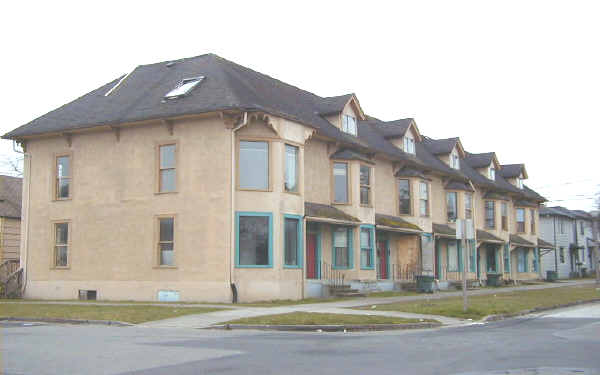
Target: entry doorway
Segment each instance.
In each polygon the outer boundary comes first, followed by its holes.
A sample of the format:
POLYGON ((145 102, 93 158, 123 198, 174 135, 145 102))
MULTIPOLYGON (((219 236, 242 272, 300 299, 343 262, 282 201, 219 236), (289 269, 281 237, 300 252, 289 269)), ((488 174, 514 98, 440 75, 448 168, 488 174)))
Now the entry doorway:
POLYGON ((310 223, 307 225, 306 244, 306 279, 320 279, 320 265, 321 261, 320 246, 320 237, 319 228, 318 224, 310 223))
POLYGON ((377 240, 377 279, 389 279, 389 255, 388 251, 387 240, 377 240))

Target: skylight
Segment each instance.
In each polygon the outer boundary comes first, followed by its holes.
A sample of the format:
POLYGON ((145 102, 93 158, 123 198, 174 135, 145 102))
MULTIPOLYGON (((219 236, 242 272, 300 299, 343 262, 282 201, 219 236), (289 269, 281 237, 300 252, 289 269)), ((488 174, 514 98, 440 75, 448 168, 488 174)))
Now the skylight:
POLYGON ((176 99, 186 95, 200 83, 206 77, 202 76, 198 76, 200 77, 188 78, 184 79, 179 83, 177 87, 166 94, 165 97, 167 99, 176 99))

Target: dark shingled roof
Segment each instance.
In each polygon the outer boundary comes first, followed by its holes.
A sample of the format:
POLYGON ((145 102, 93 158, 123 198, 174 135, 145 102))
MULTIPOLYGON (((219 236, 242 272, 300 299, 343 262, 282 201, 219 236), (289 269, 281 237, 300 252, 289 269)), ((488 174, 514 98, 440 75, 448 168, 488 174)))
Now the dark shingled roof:
POLYGON ((474 191, 470 184, 468 182, 464 182, 451 180, 445 187, 446 190, 460 190, 469 192, 473 192, 474 191))
POLYGON ((376 127, 385 138, 388 139, 400 137, 404 136, 410 125, 415 119, 409 118, 386 122, 380 121, 376 121, 376 127))
POLYGON ((592 220, 592 215, 582 210, 570 210, 577 218, 582 219, 588 220, 592 220))
POLYGON ((438 234, 446 236, 450 236, 454 237, 456 236, 456 232, 455 228, 453 228, 445 224, 439 224, 433 223, 432 226, 433 232, 434 234, 438 234))
POLYGON ((423 143, 425 144, 430 152, 435 155, 447 154, 451 153, 453 149, 456 145, 460 138, 457 137, 445 139, 433 139, 428 137, 424 137, 423 143))
POLYGON ((520 176, 523 170, 524 165, 522 164, 507 164, 501 166, 502 168, 500 171, 500 173, 503 177, 508 178, 516 178, 520 176))
POLYGON ((542 206, 539 213, 540 215, 549 216, 559 216, 566 217, 572 219, 576 218, 575 217, 569 210, 563 207, 548 207, 542 206))
POLYGON ((483 230, 477 229, 476 232, 477 240, 480 241, 484 242, 501 243, 506 242, 502 239, 488 232, 483 230))
POLYGON ((510 201, 510 199, 508 196, 495 192, 489 192, 485 194, 483 198, 486 199, 501 200, 510 201))
POLYGON ((411 168, 407 167, 404 167, 396 172, 395 176, 398 177, 411 177, 426 178, 426 177, 423 172, 416 169, 411 168))
POLYGON ((519 236, 514 234, 510 234, 510 240, 511 244, 512 244, 523 247, 536 247, 537 245, 531 242, 530 242, 519 236))
POLYGON ((475 169, 487 167, 491 164, 495 154, 494 152, 484 153, 478 153, 476 154, 467 152, 464 161, 470 166, 475 169))
POLYGON ((413 231, 418 231, 422 232, 422 229, 416 225, 411 223, 400 217, 388 215, 380 214, 376 213, 375 217, 375 221, 376 225, 384 226, 399 229, 405 229, 413 231))
POLYGON ((373 161, 368 158, 368 157, 357 152, 353 150, 348 149, 344 149, 339 151, 330 156, 331 159, 344 160, 357 160, 364 161, 369 163, 373 163, 373 161))
POLYGON ((343 109, 345 105, 353 96, 353 94, 346 94, 339 96, 322 98, 321 102, 317 104, 319 108, 319 114, 324 116, 329 115, 340 113, 343 109))
POLYGON ((554 247, 554 245, 540 238, 538 238, 538 247, 540 248, 549 249, 553 249, 554 247))
POLYGON ((319 218, 323 218, 337 220, 353 222, 359 223, 360 220, 332 206, 328 205, 309 202, 305 202, 305 216, 319 218))
POLYGON ((514 202, 514 206, 519 207, 538 207, 538 204, 535 202, 528 201, 524 200, 517 200, 514 202))
POLYGON ((0 176, 0 217, 14 218, 21 219, 22 190, 22 178, 7 176, 0 176))

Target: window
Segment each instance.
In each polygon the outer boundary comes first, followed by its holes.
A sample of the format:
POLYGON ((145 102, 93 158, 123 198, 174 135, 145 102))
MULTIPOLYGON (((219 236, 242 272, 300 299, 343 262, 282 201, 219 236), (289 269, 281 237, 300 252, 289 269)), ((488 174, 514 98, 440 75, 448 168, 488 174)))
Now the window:
POLYGON ((360 232, 361 261, 361 269, 374 269, 374 240, 373 229, 369 227, 361 227, 360 232))
POLYGON ((56 187, 55 185, 56 192, 55 199, 69 199, 71 195, 71 159, 69 155, 63 155, 56 158, 56 187))
POLYGON ((495 180, 495 168, 491 167, 489 169, 489 176, 488 174, 489 179, 494 180, 495 180))
POLYGON ((565 263, 565 251, 564 247, 560 247, 559 254, 560 259, 560 263, 565 263))
POLYGON ((415 141, 412 137, 412 136, 407 133, 403 138, 403 144, 404 152, 409 153, 414 155, 415 153, 415 141))
POLYGON ((343 115, 342 124, 342 131, 349 134, 356 136, 357 134, 357 125, 356 120, 353 116, 347 115, 343 115))
POLYGON ((423 216, 429 216, 429 195, 428 184, 425 182, 420 182, 420 215, 423 216))
POLYGON ((539 264, 538 255, 538 250, 539 249, 535 248, 533 250, 533 256, 534 254, 532 261, 532 271, 534 272, 538 272, 538 262, 539 264))
POLYGON ((170 91, 165 95, 165 99, 176 99, 186 95, 201 82, 204 78, 204 76, 198 76, 200 77, 188 78, 184 79, 178 84, 176 88, 170 91))
POLYGON ((240 141, 239 162, 239 185, 240 189, 259 190, 269 190, 269 143, 265 141, 240 141))
POLYGON ((523 189, 523 180, 520 176, 518 179, 517 177, 517 186, 519 189, 523 189))
POLYGON ((470 193, 465 193, 465 219, 472 219, 473 217, 472 212, 473 214, 473 195, 470 193))
POLYGON ((302 266, 301 258, 302 256, 302 222, 300 216, 290 215, 284 215, 284 242, 285 246, 284 255, 284 267, 289 267, 298 268, 302 266))
POLYGON ((159 223, 159 241, 158 245, 159 253, 159 266, 175 266, 174 257, 174 217, 164 217, 158 219, 159 223))
POLYGON ((485 201, 485 224, 486 228, 493 229, 495 228, 495 202, 493 201, 485 201))
POLYGON ((505 202, 501 202, 501 222, 502 230, 504 231, 508 231, 508 204, 505 202))
POLYGON ((363 205, 370 205, 371 183, 371 178, 370 180, 371 172, 371 168, 367 166, 361 165, 360 168, 360 203, 363 205))
POLYGON ((584 223, 582 222, 580 222, 580 234, 583 235, 585 234, 584 229, 584 223))
POLYGON ((516 212, 517 230, 518 233, 524 233, 525 231, 525 210, 522 208, 517 208, 516 212))
POLYGON ((298 147, 286 144, 285 147, 285 180, 284 185, 285 191, 290 192, 298 192, 298 178, 299 174, 298 161, 299 149, 298 147))
POLYGON ((531 234, 535 234, 536 230, 536 218, 535 211, 534 209, 530 209, 530 226, 531 234))
POLYGON ((168 145, 163 145, 159 146, 159 192, 174 192, 176 189, 176 144, 170 144, 168 145))
POLYGON ((352 255, 351 247, 352 235, 352 229, 344 227, 337 227, 333 232, 333 264, 334 268, 346 268, 344 269, 352 268, 352 263, 351 259, 352 255))
POLYGON ((450 157, 450 166, 455 169, 460 169, 460 159, 455 149, 451 154, 450 157))
POLYGON ((455 192, 447 192, 446 194, 447 208, 447 218, 448 222, 455 222, 457 218, 457 193, 455 192))
POLYGON ((559 231, 562 235, 563 234, 565 233, 564 228, 564 221, 562 219, 558 219, 559 223, 559 231))
POLYGON ((448 241, 447 246, 447 271, 451 272, 455 272, 459 271, 459 257, 457 243, 456 241, 448 241))
POLYGON ((349 203, 348 190, 348 163, 334 163, 333 169, 334 181, 334 203, 349 203))
POLYGON ((467 242, 469 249, 469 268, 470 272, 476 272, 478 264, 477 263, 477 258, 476 254, 477 252, 476 245, 476 241, 474 240, 467 240, 467 242))
POLYGON ((68 267, 69 235, 69 222, 63 222, 61 223, 55 223, 54 226, 55 237, 54 242, 54 267, 68 267))
POLYGON ((398 192, 399 196, 399 214, 404 215, 411 215, 411 196, 410 181, 407 179, 400 179, 398 183, 399 188, 398 192))
POLYGON ((272 267, 272 215, 269 213, 256 213, 238 212, 236 215, 237 236, 236 243, 237 254, 236 255, 236 267, 272 267))

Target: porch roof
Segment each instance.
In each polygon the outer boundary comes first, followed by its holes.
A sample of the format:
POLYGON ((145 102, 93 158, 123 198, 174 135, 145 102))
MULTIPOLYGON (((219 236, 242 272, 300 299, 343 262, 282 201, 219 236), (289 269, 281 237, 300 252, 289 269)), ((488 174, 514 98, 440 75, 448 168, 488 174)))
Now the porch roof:
POLYGON ((308 221, 316 221, 336 223, 343 224, 356 225, 361 222, 359 219, 352 216, 332 206, 328 205, 309 202, 305 202, 305 215, 308 221))
POLYGON ((439 224, 433 223, 432 225, 433 233, 438 236, 455 238, 456 236, 456 229, 444 224, 439 224))
POLYGON ((389 230, 401 232, 417 233, 424 232, 421 228, 414 224, 407 221, 400 217, 388 215, 380 214, 375 213, 375 218, 376 228, 383 230, 389 230))
POLYGON ((499 243, 505 243, 504 239, 499 238, 488 232, 483 230, 477 229, 476 233, 477 239, 477 240, 482 242, 499 243))
POLYGON ((511 233, 510 238, 510 243, 517 246, 522 247, 528 247, 535 248, 537 244, 532 243, 517 235, 511 233))
POLYGON ((552 244, 540 238, 538 238, 538 246, 539 248, 550 249, 554 249, 555 246, 552 244))

